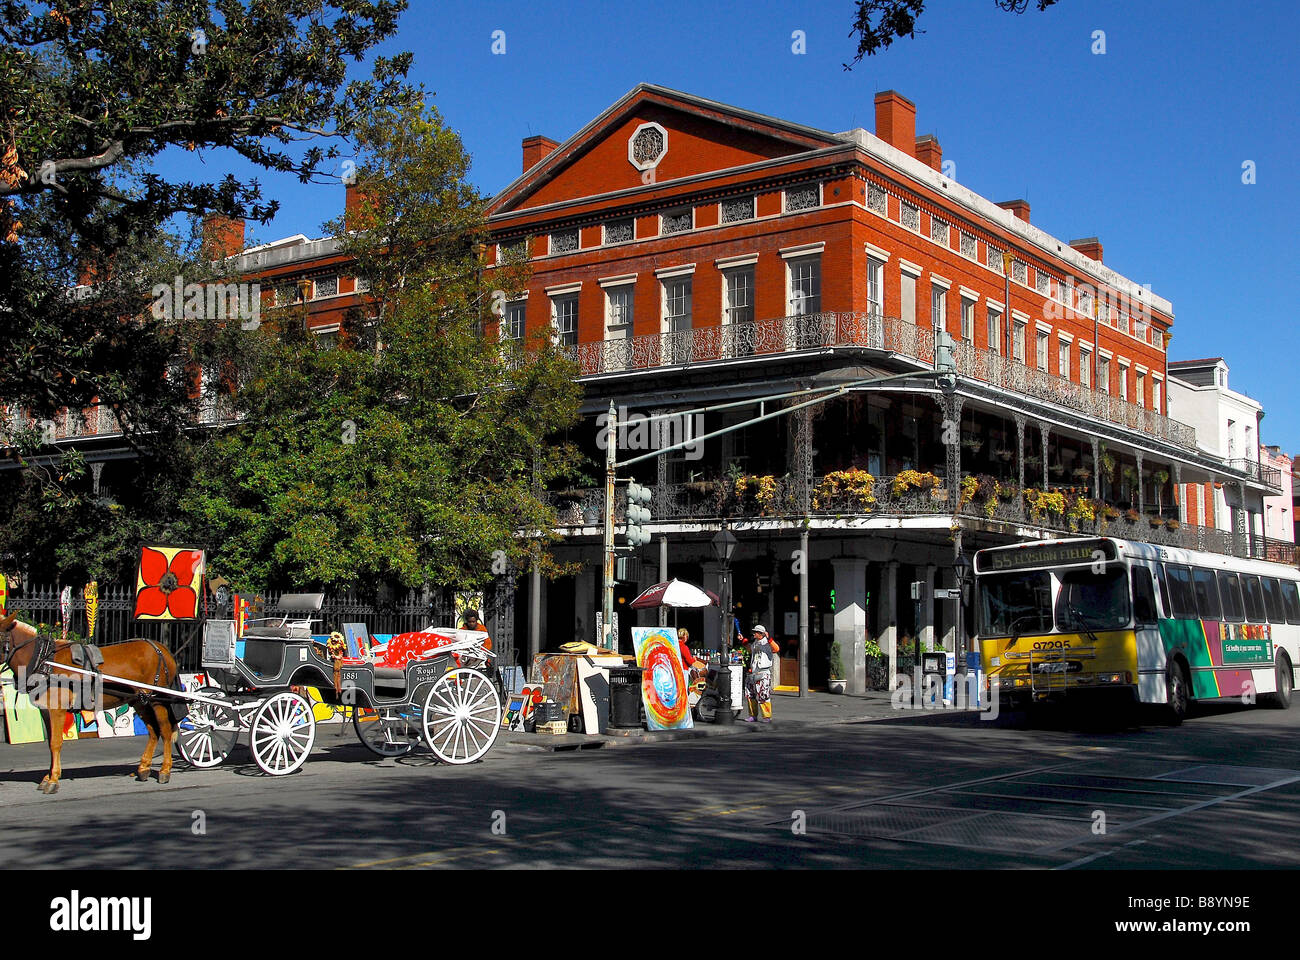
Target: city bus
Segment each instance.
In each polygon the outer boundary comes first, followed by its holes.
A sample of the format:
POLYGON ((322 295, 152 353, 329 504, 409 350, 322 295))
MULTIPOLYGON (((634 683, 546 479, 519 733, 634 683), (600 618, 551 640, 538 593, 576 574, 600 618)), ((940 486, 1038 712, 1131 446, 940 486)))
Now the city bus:
POLYGON ((1069 697, 1074 703, 1159 704, 1171 723, 1181 723, 1193 701, 1225 700, 1289 707, 1300 642, 1300 570, 1280 564, 1103 537, 1033 542, 981 550, 975 555, 977 640, 989 695, 1009 710, 1069 697))

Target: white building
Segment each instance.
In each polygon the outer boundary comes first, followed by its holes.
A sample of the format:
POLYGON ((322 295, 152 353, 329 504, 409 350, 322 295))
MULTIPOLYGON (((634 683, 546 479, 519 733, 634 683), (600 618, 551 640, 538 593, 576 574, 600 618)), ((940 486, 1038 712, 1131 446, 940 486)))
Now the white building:
MULTIPOLYGON (((1264 461, 1260 439, 1260 423, 1265 415, 1261 403, 1229 387, 1229 369, 1223 357, 1192 360, 1168 362, 1169 383, 1168 402, 1170 416, 1195 428, 1198 445, 1203 451, 1223 461, 1230 468, 1257 479, 1271 492, 1268 501, 1280 500, 1282 493, 1280 470, 1264 461)), ((1266 539, 1266 495, 1258 488, 1241 483, 1208 482, 1179 484, 1182 519, 1186 522, 1228 531, 1245 541, 1241 546, 1253 555, 1264 555, 1266 539)))

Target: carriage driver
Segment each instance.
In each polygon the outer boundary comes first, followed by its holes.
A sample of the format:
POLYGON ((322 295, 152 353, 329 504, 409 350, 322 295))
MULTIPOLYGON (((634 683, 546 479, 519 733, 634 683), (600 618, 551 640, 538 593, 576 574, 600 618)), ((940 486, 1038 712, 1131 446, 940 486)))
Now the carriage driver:
MULTIPOLYGON (((460 628, 476 631, 487 632, 485 627, 479 619, 478 611, 474 609, 468 609, 465 613, 462 624, 461 622, 460 628)), ((489 635, 483 641, 485 649, 492 649, 492 641, 489 635)))

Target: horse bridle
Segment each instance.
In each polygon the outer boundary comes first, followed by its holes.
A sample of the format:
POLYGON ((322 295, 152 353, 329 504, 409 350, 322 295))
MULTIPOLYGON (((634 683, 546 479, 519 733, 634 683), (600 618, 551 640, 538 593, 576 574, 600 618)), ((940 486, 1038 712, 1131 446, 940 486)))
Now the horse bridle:
POLYGON ((4 639, 2 648, 4 655, 3 660, 0 664, 0 670, 9 668, 13 656, 21 649, 36 642, 40 638, 38 634, 19 644, 13 644, 13 630, 16 625, 16 620, 0 632, 4 639))

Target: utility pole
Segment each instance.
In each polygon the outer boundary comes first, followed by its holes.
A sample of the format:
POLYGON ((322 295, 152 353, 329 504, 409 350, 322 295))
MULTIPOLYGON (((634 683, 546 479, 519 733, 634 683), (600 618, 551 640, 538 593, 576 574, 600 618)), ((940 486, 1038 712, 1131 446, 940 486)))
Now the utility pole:
POLYGON ((604 560, 602 641, 601 646, 615 651, 617 646, 617 638, 613 634, 612 627, 614 600, 614 582, 616 562, 614 536, 614 506, 618 424, 615 404, 612 399, 609 404, 608 419, 604 516, 604 560))

